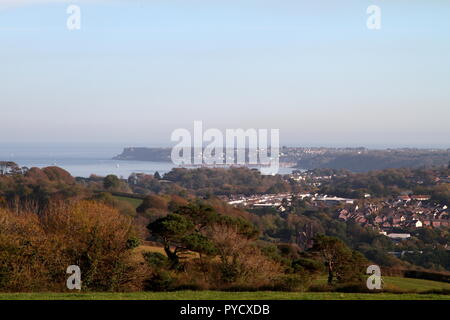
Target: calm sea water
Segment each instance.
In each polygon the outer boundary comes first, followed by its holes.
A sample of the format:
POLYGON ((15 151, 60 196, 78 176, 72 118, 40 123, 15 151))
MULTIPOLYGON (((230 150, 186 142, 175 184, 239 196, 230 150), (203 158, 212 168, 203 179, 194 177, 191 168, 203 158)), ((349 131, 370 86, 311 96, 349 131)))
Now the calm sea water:
MULTIPOLYGON (((0 161, 14 161, 20 166, 43 168, 49 166, 57 166, 66 170, 76 177, 88 177, 93 174, 101 176, 105 176, 109 174, 114 174, 120 177, 126 178, 133 173, 143 173, 152 174, 157 171, 161 174, 167 173, 176 166, 169 162, 132 161, 110 160, 115 156, 121 153, 123 148, 122 146, 108 146, 100 145, 84 146, 74 145, 70 146, 52 145, 0 145, 0 161)), ((280 168, 279 174, 287 174, 292 172, 292 168, 280 168)))
POLYGON ((0 145, 0 160, 15 161, 19 166, 36 167, 58 166, 70 172, 73 176, 84 177, 88 177, 92 174, 103 176, 111 174, 126 178, 133 173, 145 173, 152 174, 157 171, 162 174, 170 171, 174 166, 172 163, 162 162, 126 161, 110 160, 115 156, 122 152, 122 147, 106 146, 51 146, 39 145, 17 146, 10 146, 0 145))

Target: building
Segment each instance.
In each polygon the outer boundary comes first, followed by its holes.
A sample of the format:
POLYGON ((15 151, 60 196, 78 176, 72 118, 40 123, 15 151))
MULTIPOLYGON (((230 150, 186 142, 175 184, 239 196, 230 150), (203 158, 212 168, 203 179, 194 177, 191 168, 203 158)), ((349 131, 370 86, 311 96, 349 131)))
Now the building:
POLYGON ((389 238, 398 240, 402 240, 410 238, 412 236, 408 233, 391 233, 387 235, 389 238))
POLYGON ((431 199, 431 196, 425 195, 412 195, 411 198, 412 200, 421 201, 427 201, 431 199))

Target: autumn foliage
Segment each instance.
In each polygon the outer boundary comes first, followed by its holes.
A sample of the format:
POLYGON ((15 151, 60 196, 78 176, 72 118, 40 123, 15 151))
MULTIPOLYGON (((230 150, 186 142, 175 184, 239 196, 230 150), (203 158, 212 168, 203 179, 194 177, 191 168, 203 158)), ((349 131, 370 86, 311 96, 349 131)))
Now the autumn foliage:
POLYGON ((140 270, 141 266, 132 260, 131 250, 136 243, 135 234, 131 219, 122 215, 118 211, 100 203, 86 201, 53 203, 43 214, 21 212, 14 212, 4 209, 0 209, 0 291, 65 291, 67 278, 66 269, 69 265, 78 265, 82 271, 82 282, 83 290, 99 290, 103 291, 124 290, 138 290, 145 274, 140 270))

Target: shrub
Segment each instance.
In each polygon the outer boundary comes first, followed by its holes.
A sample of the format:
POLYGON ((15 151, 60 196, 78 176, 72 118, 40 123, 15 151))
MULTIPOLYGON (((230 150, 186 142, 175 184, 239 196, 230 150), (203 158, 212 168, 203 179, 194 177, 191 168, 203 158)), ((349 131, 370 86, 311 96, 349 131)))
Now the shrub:
POLYGON ((273 290, 282 291, 306 291, 310 287, 311 283, 311 279, 305 275, 293 274, 286 274, 276 278, 274 283, 273 290))
POLYGON ((174 290, 175 280, 170 274, 168 271, 160 270, 159 270, 155 272, 145 281, 145 290, 152 291, 170 291, 174 290))
POLYGON ((152 269, 160 269, 168 267, 170 264, 168 258, 162 254, 157 252, 144 252, 143 255, 145 260, 152 269))
POLYGON ((0 209, 0 291, 61 291, 65 290, 67 276, 66 269, 69 265, 78 265, 81 269, 83 290, 114 291, 140 289, 146 270, 137 262, 133 261, 130 250, 136 243, 136 236, 130 218, 123 216, 116 210, 102 204, 87 201, 53 204, 41 215, 33 213, 15 213, 0 209))

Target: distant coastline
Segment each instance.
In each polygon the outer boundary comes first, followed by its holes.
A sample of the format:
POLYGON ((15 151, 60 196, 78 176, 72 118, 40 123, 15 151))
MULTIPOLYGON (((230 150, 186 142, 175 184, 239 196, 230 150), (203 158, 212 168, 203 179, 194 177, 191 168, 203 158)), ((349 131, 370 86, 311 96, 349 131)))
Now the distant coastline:
MULTIPOLYGON (((414 168, 440 166, 447 165, 450 160, 450 149, 420 149, 416 148, 380 149, 368 149, 363 147, 355 148, 320 148, 283 147, 280 151, 280 167, 288 167, 302 169, 316 169, 320 168, 341 169, 349 170, 355 172, 365 172, 373 170, 381 170, 391 168, 414 168)), ((114 157, 112 160, 143 161, 171 162, 170 156, 171 148, 159 148, 129 147, 123 149, 122 153, 114 157)))
POLYGON ((135 147, 127 147, 123 149, 122 153, 112 158, 112 160, 121 160, 144 161, 167 162, 172 162, 170 157, 171 153, 171 148, 157 148, 135 147))

